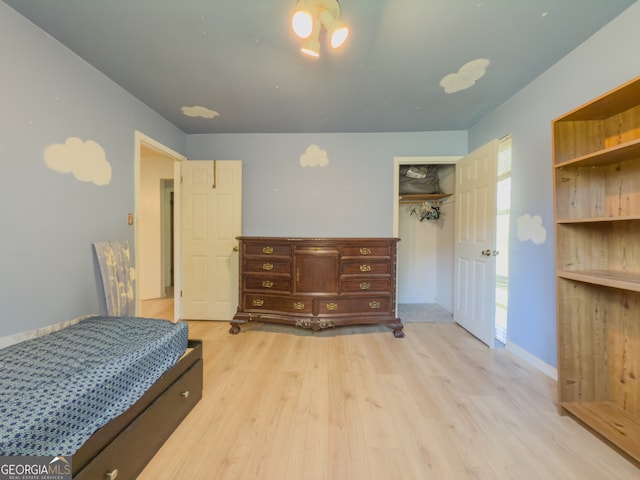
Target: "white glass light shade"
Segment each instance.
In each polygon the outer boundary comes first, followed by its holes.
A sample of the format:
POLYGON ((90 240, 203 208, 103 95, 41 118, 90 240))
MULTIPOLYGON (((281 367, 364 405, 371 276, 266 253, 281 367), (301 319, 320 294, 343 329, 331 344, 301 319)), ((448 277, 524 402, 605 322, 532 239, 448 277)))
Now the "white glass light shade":
POLYGON ((314 57, 320 57, 320 31, 321 27, 320 22, 316 20, 317 21, 313 22, 312 31, 309 37, 305 40, 301 46, 301 52, 309 56, 314 57))
MULTIPOLYGON (((337 48, 345 43, 349 35, 350 30, 348 25, 332 14, 328 10, 324 9, 319 12, 319 18, 323 26, 327 31, 330 44, 332 48, 337 48)), ((339 16, 339 9, 337 13, 339 16)))
POLYGON ((313 30, 313 17, 309 11, 303 9, 299 9, 294 12, 292 19, 292 25, 294 33, 300 38, 304 39, 308 38, 311 34, 313 30))
POLYGON ((301 52, 309 56, 316 58, 320 56, 319 52, 320 48, 320 44, 318 40, 311 39, 307 39, 301 46, 301 52))
POLYGON ((330 43, 332 48, 337 48, 345 43, 349 35, 349 27, 345 24, 341 24, 335 29, 330 33, 330 43))

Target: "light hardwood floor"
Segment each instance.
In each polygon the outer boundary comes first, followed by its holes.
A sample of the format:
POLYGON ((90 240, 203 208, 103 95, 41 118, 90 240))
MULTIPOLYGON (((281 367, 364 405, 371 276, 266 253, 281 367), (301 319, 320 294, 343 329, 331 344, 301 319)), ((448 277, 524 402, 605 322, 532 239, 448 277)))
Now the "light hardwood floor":
POLYGON ((227 322, 189 322, 190 337, 204 340, 204 397, 143 471, 137 480, 313 480, 536 479, 589 480, 640 479, 640 469, 569 417, 559 415, 555 405, 555 382, 505 350, 489 350, 454 323, 406 323, 404 339, 397 339, 384 327, 344 327, 314 335, 305 330, 257 323, 246 325, 238 335, 229 335, 227 322))

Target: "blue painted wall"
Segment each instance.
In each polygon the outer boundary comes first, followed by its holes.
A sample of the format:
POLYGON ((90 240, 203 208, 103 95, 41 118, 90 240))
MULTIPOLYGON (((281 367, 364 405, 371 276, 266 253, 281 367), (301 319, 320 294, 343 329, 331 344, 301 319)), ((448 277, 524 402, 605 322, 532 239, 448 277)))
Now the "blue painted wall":
POLYGON ((126 225, 127 213, 134 211, 134 130, 138 130, 179 152, 185 152, 186 137, 183 133, 0 1, 0 164, 2 183, 0 190, 0 336, 67 321, 82 315, 102 312, 104 302, 96 287, 96 274, 91 243, 102 240, 128 240, 133 247, 133 228, 126 225), (44 151, 48 146, 65 142, 68 137, 92 140, 101 145, 112 168, 111 182, 104 186, 79 181, 69 174, 55 173, 44 164, 44 151))
POLYGON ((627 10, 500 107, 473 127, 469 133, 469 151, 508 133, 513 133, 512 204, 509 312, 508 323, 508 340, 550 365, 557 366, 555 313, 555 280, 551 143, 551 120, 639 75, 640 65, 640 3, 635 3, 627 10), (521 241, 516 238, 516 218, 524 214, 541 215, 548 236, 544 244, 536 245, 529 241, 521 241))
POLYGON ((193 159, 243 160, 243 234, 273 236, 349 236, 393 236, 393 157, 398 156, 431 155, 438 156, 465 154, 467 146, 467 131, 410 133, 265 134, 189 135, 187 142, 187 157, 193 159), (299 160, 309 145, 317 145, 328 154, 329 164, 324 167, 302 167, 299 160))
POLYGON ((392 232, 393 156, 460 155, 509 132, 513 133, 513 218, 523 214, 540 215, 547 230, 547 242, 539 246, 512 238, 509 340, 549 364, 556 366, 550 123, 553 118, 610 89, 640 73, 640 4, 635 4, 614 21, 467 132, 435 132, 390 134, 192 135, 188 137, 0 1, 0 166, 3 182, 0 197, 0 336, 62 322, 85 314, 100 313, 102 306, 97 288, 91 241, 123 238, 133 243, 133 228, 126 226, 126 214, 134 210, 134 133, 136 129, 192 159, 239 159, 243 161, 243 232, 248 235, 389 236, 392 232), (109 185, 101 186, 77 181, 71 176, 53 172, 44 166, 43 149, 72 136, 100 143, 114 172, 109 185), (311 143, 325 150, 331 162, 325 167, 300 167, 299 157, 311 143))

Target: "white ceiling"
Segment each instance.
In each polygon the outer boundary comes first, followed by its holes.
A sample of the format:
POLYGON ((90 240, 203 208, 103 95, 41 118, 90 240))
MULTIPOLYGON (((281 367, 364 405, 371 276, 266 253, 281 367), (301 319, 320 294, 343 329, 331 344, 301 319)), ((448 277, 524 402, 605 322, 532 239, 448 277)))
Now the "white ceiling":
POLYGON ((289 19, 295 0, 3 0, 186 133, 406 132, 468 129, 632 4, 635 0, 341 0, 342 18, 352 26, 352 37, 341 52, 330 52, 323 41, 320 59, 307 58, 298 52, 299 44, 290 32, 289 19), (456 73, 464 65, 476 59, 488 59, 486 73, 469 88, 448 94, 439 83, 445 76, 456 73), (181 108, 195 106, 219 113, 212 118, 186 116, 181 108))

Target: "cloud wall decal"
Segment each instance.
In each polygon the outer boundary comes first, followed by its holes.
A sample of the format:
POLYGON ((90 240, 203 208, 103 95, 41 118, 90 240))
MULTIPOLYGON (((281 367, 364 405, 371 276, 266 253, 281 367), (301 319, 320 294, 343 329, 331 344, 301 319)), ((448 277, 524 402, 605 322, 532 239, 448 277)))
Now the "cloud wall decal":
POLYGON ((219 116, 219 113, 213 110, 200 106, 182 106, 181 110, 184 115, 191 117, 197 117, 208 118, 210 119, 219 116))
POLYGON ((523 242, 530 240, 537 245, 543 244, 546 240, 546 230, 542 223, 542 219, 539 215, 532 216, 528 214, 517 217, 517 239, 523 242))
POLYGON ((44 155, 45 164, 52 170, 59 173, 66 174, 71 173, 77 180, 85 182, 91 182, 97 185, 106 185, 110 183, 112 172, 111 164, 107 161, 104 149, 97 143, 91 140, 83 141, 79 138, 75 137, 68 137, 64 144, 55 144, 46 148, 44 155))
POLYGON ((308 146, 304 154, 301 155, 299 160, 301 166, 306 167, 324 167, 329 164, 329 160, 326 151, 321 149, 318 145, 313 144, 308 146))
POLYGON ((480 58, 471 61, 462 66, 458 71, 459 72, 449 74, 442 78, 440 84, 444 89, 446 93, 453 93, 467 89, 474 85, 476 81, 485 75, 486 70, 490 63, 489 59, 480 58))

